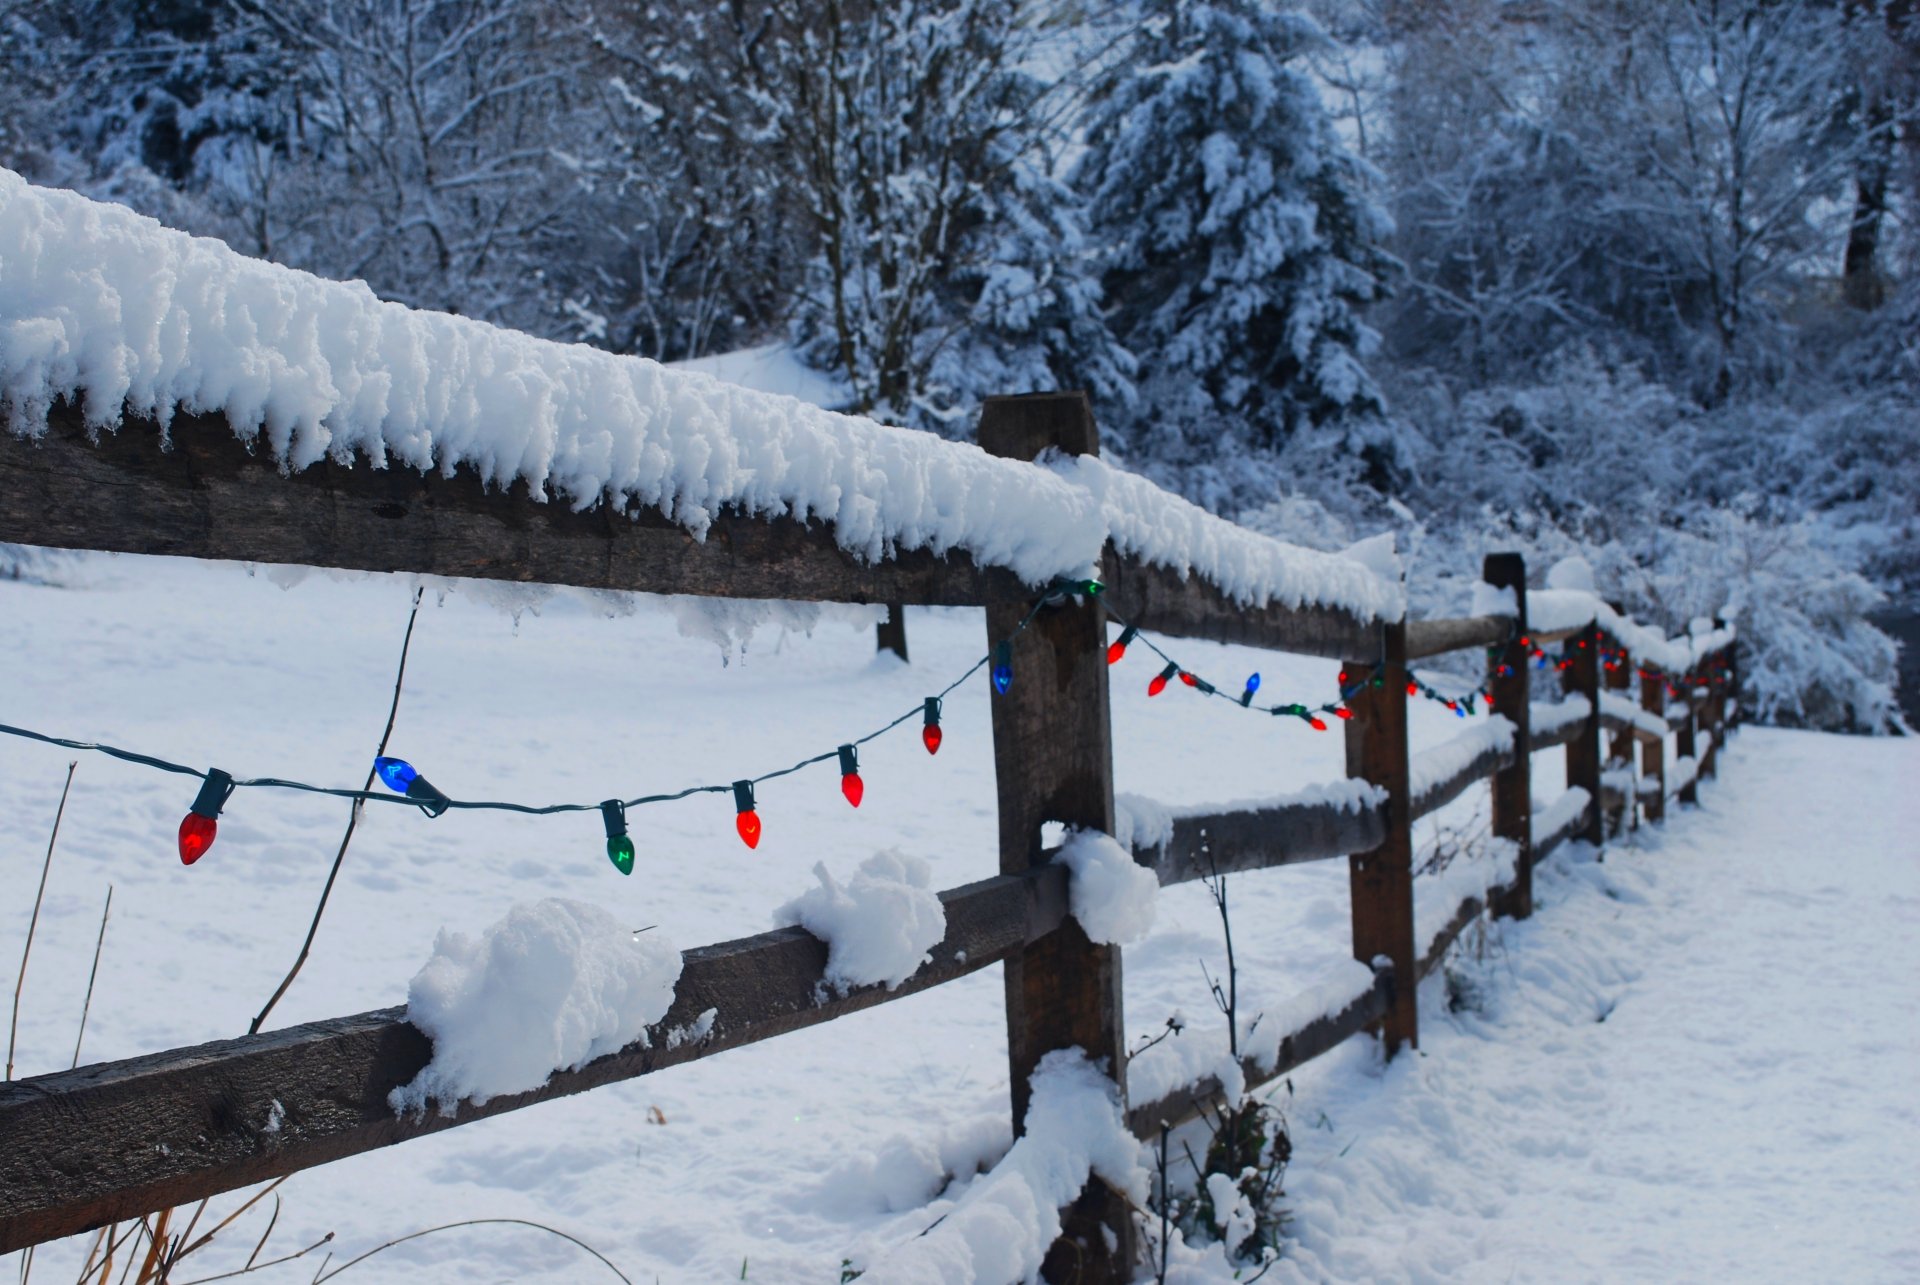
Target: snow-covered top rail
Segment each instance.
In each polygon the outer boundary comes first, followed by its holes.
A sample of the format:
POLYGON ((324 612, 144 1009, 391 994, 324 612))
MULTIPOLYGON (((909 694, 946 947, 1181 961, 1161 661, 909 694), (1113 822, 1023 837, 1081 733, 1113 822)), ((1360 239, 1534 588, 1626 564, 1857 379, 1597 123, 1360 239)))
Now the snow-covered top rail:
POLYGON ((0 169, 0 395, 15 431, 36 432, 56 399, 79 400, 91 425, 112 429, 125 411, 166 425, 176 412, 223 414, 241 440, 259 443, 292 472, 327 458, 449 474, 464 467, 495 487, 525 481, 534 495, 584 510, 599 504, 655 509, 700 536, 723 510, 830 522, 838 546, 871 562, 903 550, 962 551, 981 564, 1008 568, 1032 585, 1095 573, 1108 542, 1123 556, 1202 578, 1243 607, 1338 607, 1365 621, 1398 619, 1405 613, 1402 587, 1357 560, 1291 546, 1242 529, 1121 470, 1084 457, 1041 468, 989 456, 978 448, 579 345, 553 343, 472 320, 381 302, 363 282, 338 283, 240 255, 217 241, 191 237, 128 210, 28 183, 0 169))
MULTIPOLYGON (((1671 673, 1683 673, 1734 641, 1736 629, 1730 623, 1713 629, 1707 622, 1696 622, 1690 633, 1669 639, 1662 632, 1617 611, 1590 589, 1590 573, 1579 559, 1570 559, 1549 570, 1547 588, 1527 590, 1528 628, 1542 634, 1558 634, 1597 624, 1636 657, 1671 673)), ((1512 591, 1477 583, 1471 611, 1474 616, 1514 616, 1516 608, 1512 591)))

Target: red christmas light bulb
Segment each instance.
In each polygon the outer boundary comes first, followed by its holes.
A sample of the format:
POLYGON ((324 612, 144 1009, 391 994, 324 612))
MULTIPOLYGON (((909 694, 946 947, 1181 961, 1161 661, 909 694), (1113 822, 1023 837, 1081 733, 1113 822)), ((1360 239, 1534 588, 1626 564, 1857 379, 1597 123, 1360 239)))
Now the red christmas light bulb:
POLYGON ((218 824, 214 818, 191 812, 183 820, 179 828, 178 837, 179 854, 184 865, 192 865, 211 848, 216 836, 218 824))
POLYGON ((839 764, 842 773, 841 790, 851 806, 857 808, 860 804, 864 791, 864 785, 858 773, 857 750, 852 744, 839 747, 839 764))
POLYGON ((1107 650, 1107 662, 1111 665, 1117 663, 1125 654, 1125 645, 1118 641, 1114 641, 1107 650))
POLYGON ((751 780, 743 780, 734 782, 733 789, 736 805, 736 829, 743 842, 751 849, 757 848, 762 832, 762 826, 755 807, 753 784, 751 780))
POLYGON ((1351 720, 1354 716, 1352 710, 1345 706, 1341 706, 1334 709, 1333 713, 1339 718, 1343 720, 1351 720))
POLYGON ((1170 679, 1179 672, 1176 665, 1170 663, 1150 681, 1147 691, 1149 697, 1157 696, 1163 692, 1167 686, 1170 679))
POLYGON ((1410 681, 1407 685, 1407 695, 1411 697, 1419 695, 1419 688, 1417 683, 1410 681))
POLYGON ((938 724, 928 724, 923 727, 922 739, 927 751, 930 755, 937 754, 943 740, 943 734, 941 728, 938 724))
POLYGON ((1323 732, 1327 730, 1327 725, 1324 720, 1316 716, 1311 716, 1309 720, 1310 725, 1314 730, 1323 732))
POLYGON ((1197 682, 1196 676, 1184 670, 1179 672, 1179 676, 1184 683, 1191 687, 1195 686, 1197 682))

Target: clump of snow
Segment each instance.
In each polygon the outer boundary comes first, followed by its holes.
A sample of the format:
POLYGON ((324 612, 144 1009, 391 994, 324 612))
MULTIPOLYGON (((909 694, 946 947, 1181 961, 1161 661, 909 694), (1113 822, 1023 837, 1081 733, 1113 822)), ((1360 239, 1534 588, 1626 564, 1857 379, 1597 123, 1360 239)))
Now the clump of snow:
POLYGON ((704 1042, 710 1035, 718 1015, 718 1008, 710 1007, 702 1012, 692 1024, 674 1026, 666 1032, 665 1042, 668 1049, 676 1049, 685 1045, 704 1042))
POLYGON ((1592 623, 1600 604, 1598 599, 1583 591, 1543 589, 1529 591, 1527 599, 1529 629, 1542 632, 1555 632, 1579 628, 1592 623))
POLYGON ((1120 792, 1115 799, 1115 838, 1122 846, 1137 852, 1159 850, 1171 841, 1173 833, 1173 815, 1166 806, 1140 795, 1120 792))
POLYGON ((682 965, 682 955, 658 932, 637 935, 599 907, 571 900, 549 899, 516 906, 477 937, 441 930, 430 958, 410 983, 406 1018, 433 1041, 432 1060, 410 1084, 394 1090, 388 1099, 395 1112, 424 1111, 429 1098, 447 1115, 462 1098, 481 1104, 495 1096, 537 1089, 557 1070, 573 1069, 636 1042, 647 1044, 646 1028, 670 1008, 682 965))
POLYGON ((1095 1174, 1144 1209, 1149 1179, 1140 1162, 1140 1145, 1127 1129, 1117 1085, 1077 1048, 1047 1053, 1031 1079, 1032 1095, 1023 1133, 993 1170, 970 1184, 938 1224, 866 1266, 866 1278, 894 1285, 972 1285, 976 1282, 1016 1282, 1036 1279, 1045 1253, 1061 1231, 1059 1210, 1073 1201, 1095 1174))
POLYGON ((775 926, 798 924, 830 946, 825 982, 843 994, 854 987, 884 983, 891 990, 909 978, 928 960, 931 948, 943 939, 946 925, 944 907, 931 887, 931 867, 922 858, 887 850, 868 858, 843 886, 821 862, 812 868, 820 884, 774 911, 775 926))
POLYGON ((1534 702, 1529 705, 1530 731, 1536 735, 1546 735, 1559 730, 1573 723, 1584 721, 1591 717, 1593 706, 1591 700, 1583 693, 1571 693, 1556 703, 1534 702))
POLYGON ((1356 541, 1343 550, 1340 555, 1365 567, 1388 582, 1399 582, 1404 572, 1404 566, 1396 551, 1396 538, 1393 532, 1387 531, 1356 541))
POLYGON ((1481 581, 1475 581, 1472 586, 1472 596, 1468 614, 1473 617, 1488 616, 1514 617, 1518 615, 1517 596, 1511 587, 1495 587, 1481 581))
POLYGON ((968 1179, 997 1162, 1012 1146, 1011 1123, 1005 1111, 973 1119, 934 1138, 923 1132, 894 1136, 879 1146, 856 1149, 826 1174, 815 1191, 822 1208, 842 1218, 879 1211, 902 1212, 926 1204, 954 1179, 968 1179))
POLYGON ((327 458, 448 473, 462 467, 500 488, 518 481, 573 508, 655 509, 701 537, 721 510, 830 522, 839 546, 870 561, 902 549, 963 550, 981 564, 1008 567, 1033 586, 1093 573, 1109 540, 1124 554, 1208 579, 1241 604, 1341 607, 1365 619, 1399 619, 1404 591, 1350 559, 1289 546, 1224 521, 1136 476, 1088 457, 1057 461, 1053 470, 990 456, 977 448, 597 349, 544 341, 464 318, 381 302, 363 282, 337 283, 243 256, 214 240, 190 237, 124 208, 29 184, 0 169, 0 403, 11 408, 14 432, 33 432, 57 398, 79 398, 90 426, 117 427, 124 408, 167 424, 177 411, 224 413, 237 434, 294 472, 327 458))
POLYGON ((1447 741, 1413 755, 1410 764, 1410 792, 1416 802, 1433 790, 1445 784, 1487 752, 1512 753, 1517 729, 1510 720, 1496 713, 1447 741))
POLYGON ((1592 567, 1584 557, 1573 555, 1560 560, 1549 569, 1546 576, 1546 584, 1550 589, 1583 592, 1591 595, 1597 592, 1595 579, 1592 567))
POLYGON ((1069 901, 1071 911, 1091 942, 1120 945, 1142 940, 1153 926, 1160 888, 1155 872, 1135 862, 1130 852, 1112 837, 1095 830, 1070 831, 1057 859, 1071 870, 1069 901))

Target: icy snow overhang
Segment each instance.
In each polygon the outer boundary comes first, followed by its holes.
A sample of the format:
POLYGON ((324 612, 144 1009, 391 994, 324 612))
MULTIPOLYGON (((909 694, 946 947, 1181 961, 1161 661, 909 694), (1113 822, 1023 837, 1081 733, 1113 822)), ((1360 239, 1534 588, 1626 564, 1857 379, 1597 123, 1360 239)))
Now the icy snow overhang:
POLYGON ((961 552, 981 567, 1007 569, 1029 586, 1098 574, 1108 545, 1124 559, 1207 581, 1239 608, 1336 609, 1363 623, 1402 617, 1403 589, 1356 560, 1290 546, 1227 523, 1135 476, 1083 456, 1040 467, 994 457, 974 447, 726 384, 708 376, 378 300, 363 282, 336 283, 241 255, 219 242, 168 230, 150 218, 0 172, 0 399, 12 434, 41 434, 56 402, 77 403, 91 430, 121 430, 123 418, 167 429, 179 415, 220 416, 239 440, 293 474, 321 462, 449 476, 469 472, 493 490, 524 484, 531 498, 575 510, 658 515, 701 540, 724 514, 829 523, 837 547, 870 564, 906 551, 961 552))

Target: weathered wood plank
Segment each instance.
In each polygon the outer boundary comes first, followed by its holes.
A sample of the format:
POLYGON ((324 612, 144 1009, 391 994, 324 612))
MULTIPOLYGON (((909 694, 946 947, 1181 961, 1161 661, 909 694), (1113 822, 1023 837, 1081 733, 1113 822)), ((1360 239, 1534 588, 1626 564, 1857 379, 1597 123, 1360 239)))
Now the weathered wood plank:
MULTIPOLYGON (((1414 944, 1410 777, 1407 726, 1408 671, 1405 656, 1405 627, 1397 624, 1385 628, 1384 664, 1377 668, 1350 659, 1346 666, 1352 682, 1362 687, 1348 703, 1355 716, 1346 723, 1347 773, 1387 790, 1385 838, 1376 849, 1350 856, 1350 889, 1353 953, 1367 965, 1384 955, 1400 978, 1415 979, 1417 962, 1414 944)), ((1404 1046, 1418 1047, 1417 988, 1410 983, 1396 988, 1381 1029, 1388 1057, 1404 1046)))
POLYGON ((1515 633, 1515 622, 1507 617, 1488 616, 1453 619, 1411 620, 1407 622, 1407 648, 1410 661, 1472 647, 1487 648, 1502 645, 1515 633))
MULTIPOLYGON (((1043 827, 1048 821, 1113 833, 1114 816, 1106 613, 1098 596, 1049 606, 1010 644, 1011 684, 991 698, 1001 873, 1019 876, 1048 860, 1042 846, 1043 827)), ((1033 1073, 1048 1052, 1077 1047, 1093 1059, 1106 1061, 1124 1098, 1126 1053, 1120 949, 1091 942, 1076 920, 1066 919, 1057 930, 1008 955, 1004 967, 1012 1118, 1016 1136, 1024 1131, 1033 1073)), ((1046 1255, 1044 1274, 1055 1280, 1119 1281, 1129 1276, 1135 1259, 1135 1223, 1125 1198, 1096 1177, 1062 1214, 1062 1232, 1046 1255)), ((1097 431, 1084 393, 989 398, 983 409, 977 438, 992 455, 1029 461, 1051 447, 1076 455, 1097 455, 1097 431)), ((1021 603, 992 603, 985 613, 989 647, 1010 637, 1028 611, 1021 603)))
MULTIPOLYGON (((1278 1078, 1337 1047, 1347 1039, 1383 1019, 1389 1007, 1395 983, 1391 968, 1377 969, 1373 987, 1338 1013, 1323 1016, 1282 1040, 1276 1064, 1267 1068, 1249 1057, 1240 1064, 1249 1090, 1278 1078)), ((1157 1101, 1129 1106, 1127 1119, 1131 1131, 1142 1140, 1157 1138, 1161 1125, 1175 1126, 1197 1117, 1203 1108, 1223 1106, 1225 1099, 1219 1079, 1211 1074, 1157 1101)))
POLYGON ((1066 870, 1052 864, 1022 876, 1000 876, 941 893, 948 930, 927 964, 898 988, 861 987, 842 997, 823 991, 827 946, 796 927, 687 951, 674 1005, 648 1039, 575 1070, 559 1072, 541 1089, 417 1118, 396 1116, 386 1103, 389 1091, 411 1081, 431 1057, 428 1039, 404 1020, 404 1009, 387 1009, 0 1085, 0 1254, 557 1098, 714 1055, 929 989, 999 962, 1058 929, 1068 915, 1066 870), (717 1011, 706 1038, 675 1038, 672 1031, 693 1029, 708 1009, 717 1011), (282 1125, 270 1133, 265 1127, 275 1101, 282 1107, 282 1125))
POLYGON ((1196 880, 1213 873, 1228 874, 1346 856, 1376 848, 1385 836, 1385 810, 1377 806, 1350 808, 1333 804, 1299 804, 1175 818, 1171 838, 1164 846, 1135 847, 1135 861, 1154 870, 1163 886, 1196 880))

